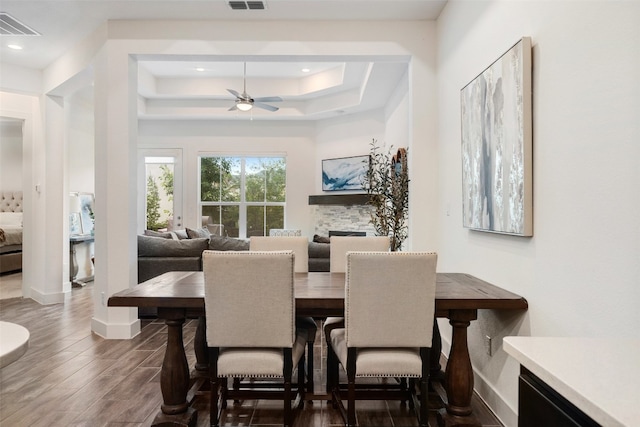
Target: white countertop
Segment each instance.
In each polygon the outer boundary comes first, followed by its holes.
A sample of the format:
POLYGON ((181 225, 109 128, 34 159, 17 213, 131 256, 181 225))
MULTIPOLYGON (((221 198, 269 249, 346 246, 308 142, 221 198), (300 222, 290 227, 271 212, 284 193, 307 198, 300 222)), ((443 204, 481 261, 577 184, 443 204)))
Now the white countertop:
POLYGON ((28 330, 22 326, 12 323, 0 321, 0 368, 1 368, 19 359, 28 349, 28 342, 30 335, 28 330))
POLYGON ((503 348, 526 368, 594 420, 604 426, 611 427, 628 427, 637 426, 640 413, 640 340, 616 338, 531 337, 504 337, 503 348))

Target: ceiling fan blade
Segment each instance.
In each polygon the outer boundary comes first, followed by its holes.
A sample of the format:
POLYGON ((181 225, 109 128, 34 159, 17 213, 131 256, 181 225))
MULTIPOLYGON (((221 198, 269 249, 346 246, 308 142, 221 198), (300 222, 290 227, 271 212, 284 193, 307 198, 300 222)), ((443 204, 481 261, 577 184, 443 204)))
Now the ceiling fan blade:
POLYGON ((274 112, 279 110, 279 108, 274 106, 268 105, 270 104, 266 104, 259 102, 254 102, 253 106, 260 108, 270 111, 274 112))
POLYGON ((237 110, 237 105, 234 104, 231 108, 228 109, 228 111, 232 111, 237 110))
POLYGON ((236 91, 232 89, 228 89, 226 90, 237 98, 240 98, 240 94, 236 91))
POLYGON ((259 102, 282 102, 283 100, 281 97, 277 96, 270 96, 268 97, 262 97, 254 98, 254 101, 259 102))

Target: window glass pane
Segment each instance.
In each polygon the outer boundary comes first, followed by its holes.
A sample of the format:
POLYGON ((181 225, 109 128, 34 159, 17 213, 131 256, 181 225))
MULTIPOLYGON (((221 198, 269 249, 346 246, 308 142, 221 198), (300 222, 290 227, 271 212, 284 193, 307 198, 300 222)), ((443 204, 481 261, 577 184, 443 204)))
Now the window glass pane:
POLYGON ((222 169, 221 180, 221 200, 228 202, 241 202, 240 196, 241 168, 241 158, 222 158, 221 171, 222 169))
POLYGON ((263 202, 265 199, 265 170, 263 164, 263 159, 257 158, 245 158, 245 197, 247 202, 263 202))
POLYGON ((220 219, 220 212, 221 214, 220 206, 203 206, 201 215, 204 216, 209 216, 210 218, 210 223, 215 224, 221 224, 220 219))
POLYGON ((235 205, 231 206, 221 206, 222 225, 224 223, 226 233, 230 237, 239 237, 239 206, 235 205))
POLYGON ((284 158, 270 158, 265 159, 266 191, 266 201, 271 202, 285 202, 286 186, 286 162, 284 158))
POLYGON ((284 206, 266 206, 266 235, 269 235, 269 231, 273 228, 278 229, 284 228, 284 206))
POLYGON ((265 206, 247 206, 247 237, 254 236, 264 236, 264 218, 265 206))
POLYGON ((224 159, 212 157, 200 157, 201 201, 220 201, 220 190, 221 166, 224 159))
POLYGON ((164 164, 156 162, 154 163, 146 163, 146 228, 154 230, 167 228, 169 221, 173 219, 173 194, 174 166, 173 162, 164 164))
POLYGON ((201 157, 201 190, 202 216, 211 216, 211 222, 223 224, 228 235, 234 237, 248 237, 252 235, 266 235, 269 228, 284 228, 284 206, 270 207, 270 203, 286 204, 286 158, 268 157, 201 157), (244 221, 240 225, 240 217, 244 221))

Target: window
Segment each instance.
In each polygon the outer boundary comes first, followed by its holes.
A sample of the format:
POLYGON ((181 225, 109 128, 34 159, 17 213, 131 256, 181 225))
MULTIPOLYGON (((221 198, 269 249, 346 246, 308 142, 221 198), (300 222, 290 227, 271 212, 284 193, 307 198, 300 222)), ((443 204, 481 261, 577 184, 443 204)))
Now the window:
POLYGON ((231 237, 268 236, 270 228, 284 228, 284 216, 286 197, 286 159, 282 157, 222 157, 200 156, 200 197, 201 215, 210 217, 212 223, 223 224, 226 234, 231 237))

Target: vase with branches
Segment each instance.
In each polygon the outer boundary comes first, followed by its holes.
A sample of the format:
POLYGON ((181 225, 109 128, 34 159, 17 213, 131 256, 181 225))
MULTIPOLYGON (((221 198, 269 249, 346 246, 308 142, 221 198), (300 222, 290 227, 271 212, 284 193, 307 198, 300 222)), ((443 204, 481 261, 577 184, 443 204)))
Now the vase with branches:
POLYGON ((399 251, 408 235, 407 216, 408 208, 409 183, 406 150, 401 148, 393 155, 390 148, 385 154, 374 138, 370 145, 370 161, 366 176, 366 187, 369 198, 369 203, 373 208, 371 215, 371 222, 376 230, 376 234, 382 236, 390 236, 391 242, 391 251, 399 251))

